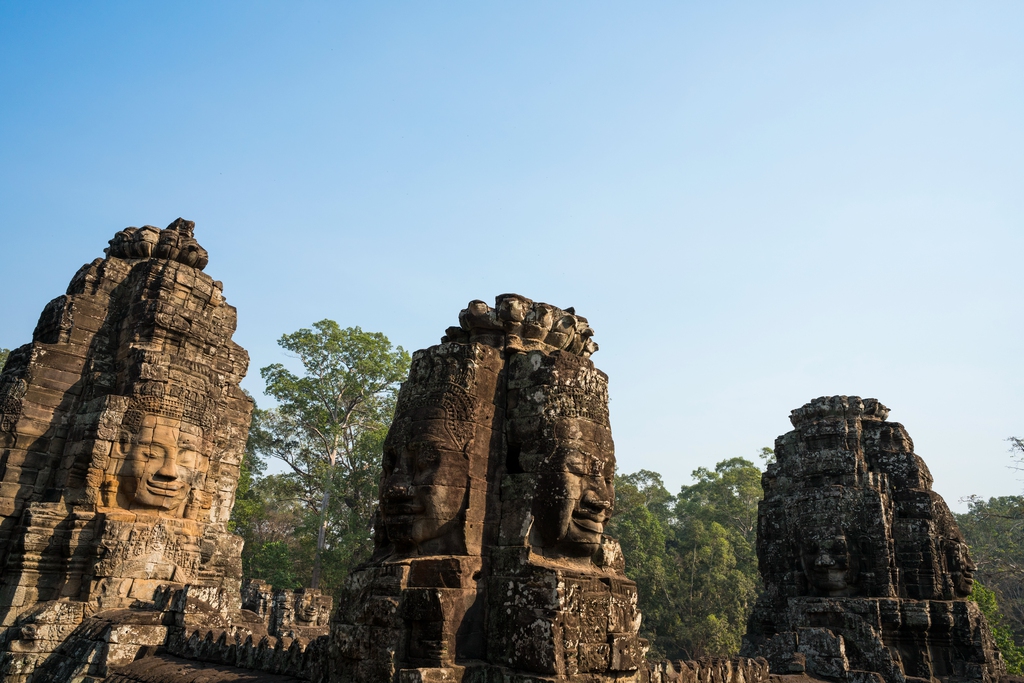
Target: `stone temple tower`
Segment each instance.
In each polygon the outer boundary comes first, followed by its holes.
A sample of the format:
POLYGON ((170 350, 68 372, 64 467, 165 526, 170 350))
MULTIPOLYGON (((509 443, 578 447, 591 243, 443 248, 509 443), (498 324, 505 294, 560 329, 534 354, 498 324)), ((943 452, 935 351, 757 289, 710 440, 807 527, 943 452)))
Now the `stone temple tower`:
POLYGON ((764 590, 750 619, 743 655, 767 657, 773 673, 807 673, 832 680, 895 683, 910 681, 996 681, 1007 673, 977 604, 967 599, 973 585, 973 566, 961 532, 943 499, 931 489, 933 479, 902 424, 887 421, 889 410, 876 400, 849 396, 821 397, 791 412, 792 431, 776 439, 776 461, 763 476, 764 499, 759 506, 757 549, 764 590))
POLYGON ((240 603, 241 539, 227 532, 253 402, 238 387, 248 367, 248 354, 231 340, 236 321, 235 309, 224 301, 221 284, 203 272, 208 254, 194 239, 194 223, 179 219, 163 230, 150 226, 124 229, 111 240, 105 257, 81 267, 65 292, 43 310, 30 343, 13 351, 0 376, 0 642, 15 643, 9 671, 29 671, 61 641, 39 625, 59 623, 52 631, 65 634, 93 612, 150 601, 161 586, 189 584, 219 593, 227 602, 240 603))
POLYGON ((449 328, 441 344, 415 353, 410 376, 400 391, 395 418, 385 445, 375 554, 370 563, 352 573, 331 629, 331 681, 374 683, 429 681, 646 681, 645 642, 638 637, 640 618, 635 584, 625 576, 619 544, 603 534, 613 503, 614 451, 608 417, 607 378, 588 358, 596 350, 586 318, 518 295, 501 295, 494 308, 475 300, 460 314, 460 326, 449 328))

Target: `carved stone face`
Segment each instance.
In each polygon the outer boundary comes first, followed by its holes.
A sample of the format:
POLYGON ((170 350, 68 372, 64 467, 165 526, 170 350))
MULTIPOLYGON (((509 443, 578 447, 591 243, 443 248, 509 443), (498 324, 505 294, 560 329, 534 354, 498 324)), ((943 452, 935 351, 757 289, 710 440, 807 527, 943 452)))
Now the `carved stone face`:
POLYGON ((202 453, 202 438, 179 419, 148 414, 143 417, 139 432, 131 444, 117 446, 123 459, 117 472, 117 503, 128 509, 150 509, 182 516, 185 502, 192 488, 201 484, 209 468, 210 455, 202 453))
POLYGON ((400 550, 409 551, 446 535, 457 526, 457 519, 464 505, 469 473, 468 460, 462 449, 445 427, 445 420, 418 420, 398 429, 389 438, 385 448, 383 467, 383 482, 381 496, 381 513, 390 540, 400 550))
POLYGON ((605 525, 610 517, 614 499, 614 459, 610 456, 606 457, 596 456, 577 448, 567 448, 554 459, 562 468, 540 473, 538 477, 538 492, 534 504, 534 529, 537 544, 549 555, 573 558, 588 558, 594 555, 600 544, 605 525))
POLYGON ((965 597, 971 594, 974 583, 973 574, 977 567, 970 557, 966 544, 959 542, 952 542, 947 547, 947 565, 955 593, 958 597, 965 597))
POLYGON ((825 535, 820 538, 807 538, 802 541, 800 549, 802 568, 815 595, 836 597, 853 595, 857 589, 857 559, 854 550, 841 532, 831 536, 825 535))
POLYGON ((295 607, 295 617, 297 621, 312 624, 316 622, 318 614, 317 594, 311 591, 302 591, 297 594, 297 603, 295 607))

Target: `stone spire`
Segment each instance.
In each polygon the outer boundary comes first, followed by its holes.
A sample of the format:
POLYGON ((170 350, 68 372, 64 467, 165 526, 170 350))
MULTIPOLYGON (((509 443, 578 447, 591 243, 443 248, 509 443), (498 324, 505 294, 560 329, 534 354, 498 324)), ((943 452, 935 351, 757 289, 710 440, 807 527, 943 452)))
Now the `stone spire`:
POLYGON ((770 465, 762 480, 765 496, 759 507, 757 550, 765 590, 751 616, 742 654, 767 657, 774 673, 807 673, 831 679, 901 683, 909 679, 996 681, 1006 673, 978 605, 968 599, 975 570, 962 535, 944 500, 931 489, 932 477, 902 424, 886 421, 890 410, 876 400, 851 396, 821 397, 791 412, 793 430, 776 440, 777 463, 770 465))
POLYGON ((497 676, 486 680, 548 681, 593 680, 639 681, 647 675, 635 584, 625 577, 619 545, 603 533, 613 505, 614 450, 608 418, 607 378, 588 358, 597 348, 586 320, 573 312, 509 293, 498 297, 493 308, 474 300, 459 315, 460 326, 448 328, 441 344, 415 353, 409 378, 400 391, 395 418, 385 444, 375 554, 370 563, 352 574, 332 627, 332 680, 365 682, 465 680, 464 675, 497 676))
POLYGON ((248 355, 231 338, 236 326, 236 310, 224 301, 221 284, 202 272, 209 258, 194 237, 194 223, 179 219, 163 230, 148 226, 120 230, 111 241, 104 257, 80 268, 65 293, 45 306, 30 342, 12 352, 0 378, 0 634, 17 621, 56 606, 82 617, 99 609, 125 607, 138 600, 152 601, 159 586, 192 584, 221 592, 229 602, 239 603, 241 539, 227 532, 253 402, 238 388, 248 366, 248 355))

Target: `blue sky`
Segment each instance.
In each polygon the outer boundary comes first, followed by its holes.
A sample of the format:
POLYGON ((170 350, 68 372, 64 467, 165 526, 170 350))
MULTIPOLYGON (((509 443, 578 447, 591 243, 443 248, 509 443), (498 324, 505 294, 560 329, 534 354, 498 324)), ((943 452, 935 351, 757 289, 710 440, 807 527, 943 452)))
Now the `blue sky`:
POLYGON ((694 468, 734 456, 750 457, 789 428, 788 411, 819 395, 877 396, 907 428, 952 507, 962 496, 1019 494, 1024 485, 1010 469, 1005 437, 1024 434, 1021 256, 1024 239, 1024 7, 1020 2, 708 3, 344 3, 343 2, 0 3, 0 287, 0 347, 26 343, 41 308, 126 225, 165 225, 180 215, 197 222, 197 237, 211 253, 210 272, 239 311, 238 340, 253 356, 248 389, 262 393, 257 368, 284 359, 274 340, 324 317, 384 333, 410 350, 434 344, 469 300, 511 291, 581 312, 597 330, 596 364, 611 375, 612 419, 621 470, 655 469, 675 490, 694 468))

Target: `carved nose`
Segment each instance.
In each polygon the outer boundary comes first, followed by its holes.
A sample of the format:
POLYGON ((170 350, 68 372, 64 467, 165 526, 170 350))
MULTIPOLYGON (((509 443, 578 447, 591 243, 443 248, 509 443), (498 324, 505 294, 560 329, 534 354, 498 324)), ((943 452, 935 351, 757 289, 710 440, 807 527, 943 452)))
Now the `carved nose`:
POLYGON ((155 478, 163 480, 172 481, 177 480, 178 476, 176 461, 177 450, 173 449, 167 450, 162 464, 155 474, 155 478))
POLYGON ((390 498, 407 498, 411 496, 411 488, 408 484, 404 483, 393 483, 388 486, 387 491, 387 496, 390 498))
POLYGON ((817 559, 815 565, 821 567, 833 567, 836 563, 834 559, 828 554, 822 553, 817 559))
POLYGON ((592 490, 588 490, 581 499, 583 506, 595 512, 603 512, 611 507, 611 501, 603 500, 592 490))

